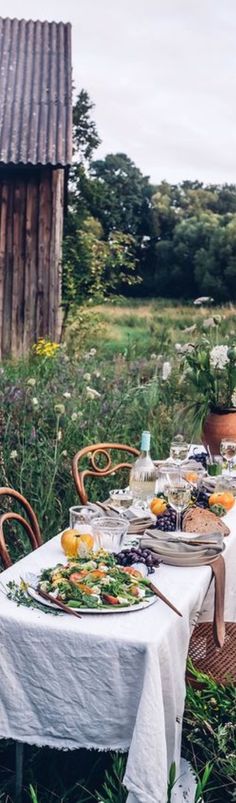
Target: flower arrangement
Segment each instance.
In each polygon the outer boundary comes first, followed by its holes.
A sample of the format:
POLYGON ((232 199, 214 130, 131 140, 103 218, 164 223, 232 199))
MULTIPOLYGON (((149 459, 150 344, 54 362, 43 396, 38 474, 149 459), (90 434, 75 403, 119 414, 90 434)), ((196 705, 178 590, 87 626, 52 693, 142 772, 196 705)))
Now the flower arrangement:
POLYGON ((194 415, 194 421, 196 425, 202 425, 204 419, 209 412, 220 413, 236 412, 236 345, 217 344, 212 347, 209 341, 204 340, 197 344, 184 354, 184 382, 186 386, 186 390, 191 400, 187 407, 191 409, 194 415))

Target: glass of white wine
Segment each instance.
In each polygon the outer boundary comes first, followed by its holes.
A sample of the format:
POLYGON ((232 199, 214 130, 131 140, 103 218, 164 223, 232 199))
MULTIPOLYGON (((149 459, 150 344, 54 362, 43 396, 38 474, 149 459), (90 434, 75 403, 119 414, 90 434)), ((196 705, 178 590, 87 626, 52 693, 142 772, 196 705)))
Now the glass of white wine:
POLYGON ((167 491, 167 495, 168 501, 170 505, 176 512, 176 533, 178 536, 181 532, 181 513, 188 507, 191 497, 191 489, 189 483, 184 480, 180 477, 178 481, 174 483, 169 485, 167 491))
POLYGON ((170 447, 170 457, 173 462, 180 465, 187 458, 189 450, 189 445, 182 435, 176 435, 172 441, 170 447))
POLYGON ((220 452, 223 458, 227 462, 228 472, 230 473, 232 469, 234 457, 236 456, 236 439, 230 438, 231 437, 222 439, 220 446, 220 452))

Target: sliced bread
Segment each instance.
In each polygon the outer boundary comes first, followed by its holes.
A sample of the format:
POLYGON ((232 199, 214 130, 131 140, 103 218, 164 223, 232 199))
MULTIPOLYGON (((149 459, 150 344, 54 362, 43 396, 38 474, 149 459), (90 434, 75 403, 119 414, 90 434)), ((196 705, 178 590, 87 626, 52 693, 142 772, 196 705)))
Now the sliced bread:
POLYGON ((198 507, 192 507, 184 514, 182 527, 183 531, 192 533, 194 532, 203 534, 220 533, 225 537, 225 536, 229 535, 230 531, 229 527, 225 523, 225 522, 214 513, 207 509, 203 509, 198 507))

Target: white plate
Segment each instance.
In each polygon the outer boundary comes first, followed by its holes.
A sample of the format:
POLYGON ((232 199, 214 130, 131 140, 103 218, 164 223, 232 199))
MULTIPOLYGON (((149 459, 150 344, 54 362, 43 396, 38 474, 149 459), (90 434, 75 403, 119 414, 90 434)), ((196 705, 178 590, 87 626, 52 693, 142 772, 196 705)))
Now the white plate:
MULTIPOLYGON (((111 608, 107 609, 83 608, 85 607, 70 609, 82 614, 84 613, 95 614, 110 614, 135 611, 144 609, 156 602, 158 598, 154 595, 148 598, 148 600, 132 606, 121 607, 111 606, 111 608)), ((60 610, 59 606, 49 601, 45 600, 38 594, 36 590, 32 588, 28 588, 28 592, 29 596, 39 603, 48 607, 51 607, 55 609, 60 610)))

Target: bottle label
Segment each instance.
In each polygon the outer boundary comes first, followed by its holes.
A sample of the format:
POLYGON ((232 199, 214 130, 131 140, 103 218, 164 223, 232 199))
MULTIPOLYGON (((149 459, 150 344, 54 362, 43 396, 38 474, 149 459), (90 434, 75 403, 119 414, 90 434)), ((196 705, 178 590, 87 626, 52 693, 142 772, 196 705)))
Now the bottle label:
POLYGON ((148 452, 149 452, 150 448, 150 433, 149 431, 145 431, 142 433, 141 444, 141 451, 148 452))

